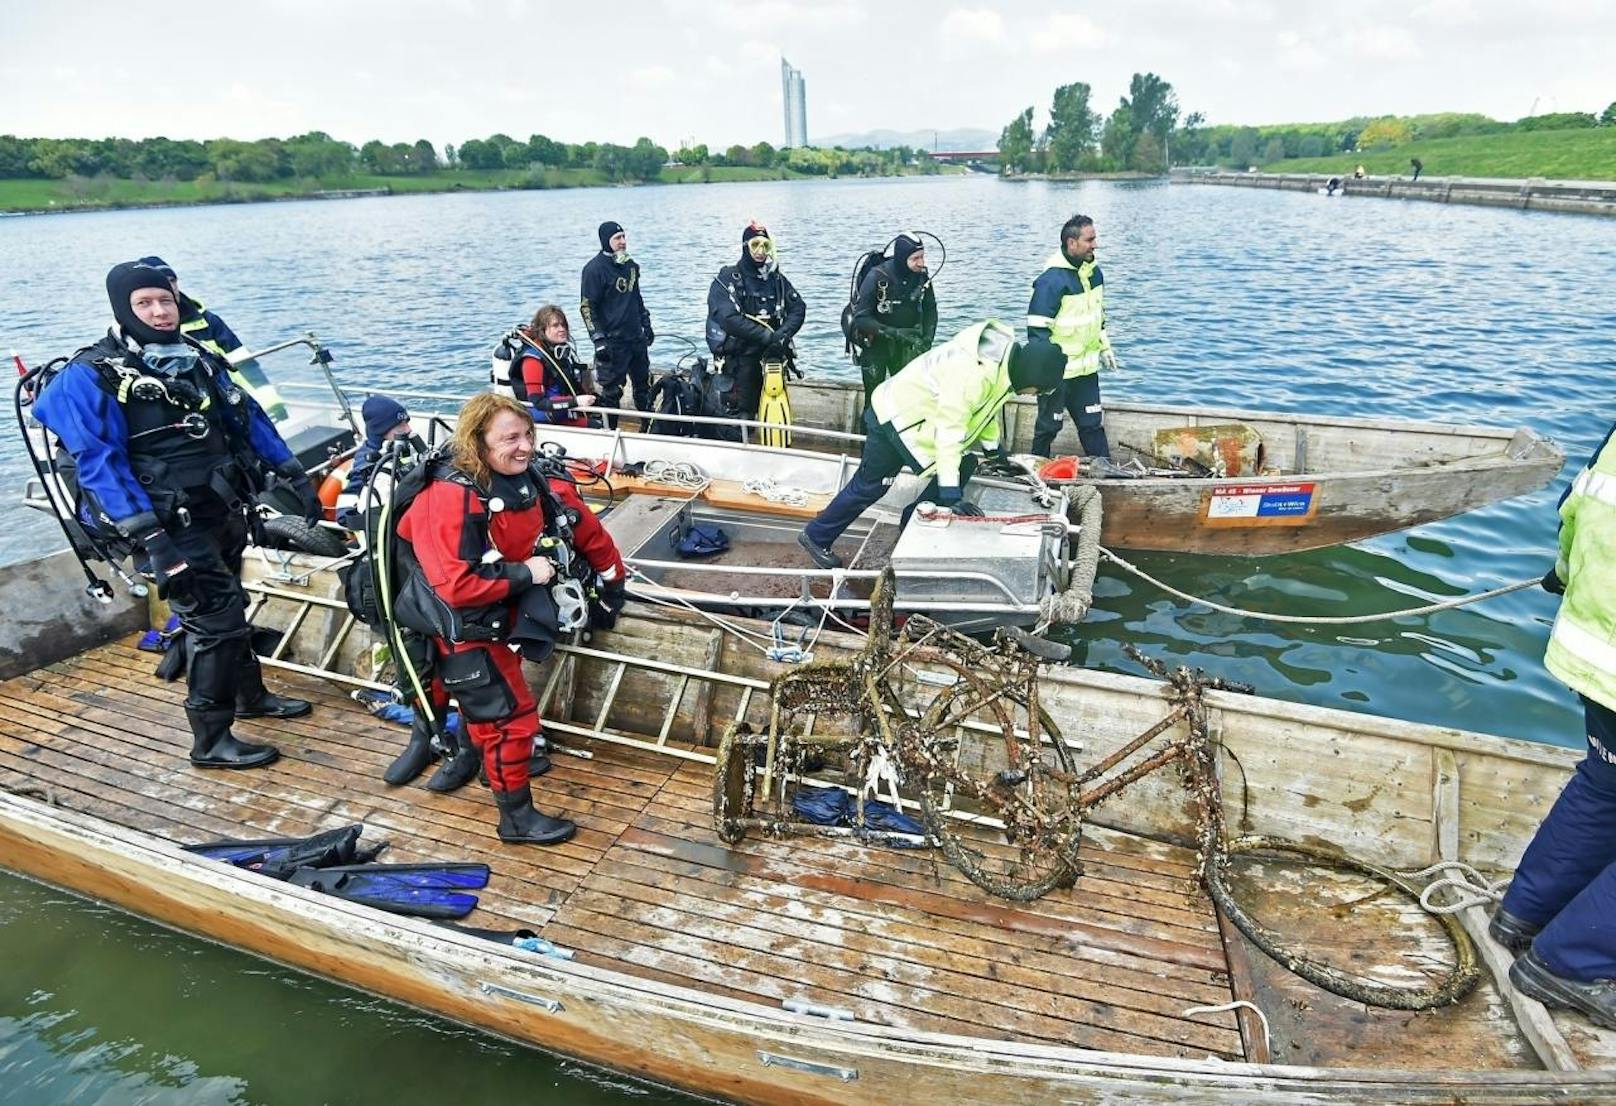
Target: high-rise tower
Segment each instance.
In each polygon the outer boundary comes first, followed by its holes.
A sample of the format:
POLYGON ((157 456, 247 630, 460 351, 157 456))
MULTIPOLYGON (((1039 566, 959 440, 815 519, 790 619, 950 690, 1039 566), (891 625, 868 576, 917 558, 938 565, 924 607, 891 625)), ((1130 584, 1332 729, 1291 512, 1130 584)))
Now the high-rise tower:
POLYGON ((782 91, 784 126, 784 146, 788 148, 808 145, 806 122, 805 82, 801 73, 782 57, 782 91))

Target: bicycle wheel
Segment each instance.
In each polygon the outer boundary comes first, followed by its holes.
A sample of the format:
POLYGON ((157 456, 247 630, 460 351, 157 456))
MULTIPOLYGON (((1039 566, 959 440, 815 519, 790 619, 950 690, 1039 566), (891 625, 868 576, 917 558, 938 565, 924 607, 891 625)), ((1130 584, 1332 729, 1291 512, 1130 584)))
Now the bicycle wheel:
POLYGON ((1052 718, 1038 701, 1036 679, 1011 666, 969 667, 945 655, 926 659, 952 672, 955 682, 933 700, 919 719, 901 722, 906 738, 906 761, 922 769, 920 804, 925 823, 947 857, 968 879, 994 896, 1029 902, 1073 881, 1079 874, 1080 817, 1074 760, 1052 718), (997 819, 1002 830, 980 819, 997 819))

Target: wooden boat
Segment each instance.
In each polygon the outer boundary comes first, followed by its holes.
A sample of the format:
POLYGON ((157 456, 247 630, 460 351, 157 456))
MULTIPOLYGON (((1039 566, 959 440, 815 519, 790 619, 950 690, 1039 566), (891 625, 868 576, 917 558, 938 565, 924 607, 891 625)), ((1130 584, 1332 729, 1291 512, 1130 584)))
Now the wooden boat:
MULTIPOLYGON (((242 722, 243 733, 281 745, 281 763, 247 773, 201 773, 187 766, 178 690, 154 681, 130 634, 151 618, 142 604, 91 604, 65 555, 0 569, 0 594, 13 614, 0 645, 0 865, 240 949, 557 1053, 720 1100, 741 1103, 995 1102, 1000 1103, 1481 1103, 1616 1102, 1616 1036, 1510 992, 1480 906, 1460 914, 1493 972, 1459 1004, 1419 1014, 1363 1007, 1314 988, 1248 946, 1191 886, 1193 805, 1174 779, 1158 773, 1111 802, 1085 833, 1081 879, 1030 904, 989 898, 932 854, 827 838, 751 836, 729 848, 714 835, 711 790, 713 746, 731 719, 767 720, 770 680, 786 668, 694 615, 632 607, 615 630, 567 647, 532 677, 552 742, 567 749, 536 792, 582 825, 575 840, 550 850, 499 844, 489 797, 474 785, 454 795, 384 787, 377 778, 404 738, 347 699, 370 640, 345 617, 330 571, 308 557, 250 559, 256 621, 285 628, 288 646, 265 659, 287 688, 318 703, 311 720, 242 722), (575 956, 556 960, 316 894, 181 852, 179 842, 299 834, 356 820, 393 842, 393 859, 486 859, 496 873, 471 924, 530 926, 575 956), (1247 1000, 1267 1017, 1216 1009, 1234 1000, 1247 1000)), ((1222 744, 1222 790, 1231 828, 1337 845, 1358 856, 1405 869, 1456 859, 1499 873, 1514 863, 1577 758, 1568 750, 1236 694, 1208 692, 1210 730, 1222 744)), ((1322 958, 1396 985, 1419 979, 1452 953, 1427 915, 1341 876, 1271 861, 1246 865, 1238 875, 1254 912, 1322 958)), ((1047 673, 1042 698, 1085 764, 1109 756, 1167 714, 1167 691, 1155 681, 1061 668, 1047 673)), ((853 636, 825 632, 813 646, 825 658, 859 647, 853 636)))
MULTIPOLYGON (((1118 457, 1151 456, 1158 433, 1182 428, 1239 425, 1257 432, 1264 450, 1259 472, 1191 479, 1180 475, 1096 480, 1104 506, 1103 543, 1115 548, 1226 555, 1272 555, 1346 543, 1445 518, 1544 487, 1560 471, 1565 455, 1555 443, 1531 430, 1299 415, 1229 409, 1169 407, 1107 402, 1107 432, 1118 457)), ((790 389, 797 424, 852 433, 862 431, 863 395, 858 383, 796 382, 790 389)), ((1006 438, 1013 450, 1030 450, 1037 405, 1023 398, 1007 409, 1006 438)), ((1077 453, 1076 431, 1066 425, 1055 441, 1055 452, 1077 453)))

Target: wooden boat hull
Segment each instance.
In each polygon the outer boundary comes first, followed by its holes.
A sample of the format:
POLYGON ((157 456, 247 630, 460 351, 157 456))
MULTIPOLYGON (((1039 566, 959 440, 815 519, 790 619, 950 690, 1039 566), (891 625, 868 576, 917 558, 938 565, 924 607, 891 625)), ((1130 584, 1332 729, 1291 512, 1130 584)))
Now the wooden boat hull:
MULTIPOLYGON (((704 1096, 741 1103, 889 1103, 922 1099, 1016 1103, 1479 1103, 1616 1102, 1612 1036, 1541 1014, 1518 1032, 1495 991, 1415 1020, 1288 988, 1284 974, 1252 991, 1252 967, 1229 951, 1224 985, 1335 1048, 1333 1064, 1201 1059, 1198 1051, 1151 1055, 1020 1039, 985 1017, 979 1034, 935 1032, 908 1020, 838 1022, 738 998, 649 958, 641 972, 546 959, 261 879, 185 853, 170 841, 97 813, 95 789, 69 790, 79 770, 146 795, 158 817, 189 810, 195 827, 252 817, 263 830, 282 828, 267 814, 301 788, 300 818, 362 818, 389 833, 406 833, 412 811, 426 807, 455 834, 436 847, 487 849, 488 815, 469 797, 391 790, 351 773, 357 745, 314 746, 345 727, 325 723, 290 733, 287 764, 236 779, 159 768, 183 748, 158 736, 179 698, 150 684, 143 661, 130 660, 98 682, 59 664, 0 688, 1 694, 38 712, 34 720, 0 722, 0 865, 237 948, 530 1044, 704 1096), (1532 1034, 1548 1034, 1543 1055, 1584 1070, 1533 1071, 1532 1034), (353 779, 347 791, 319 792, 321 777, 353 779), (100 732, 133 752, 94 748, 100 732), (28 789, 61 800, 61 806, 17 794, 28 789), (217 797, 246 786, 240 805, 217 797)), ((1247 696, 1210 693, 1210 725, 1241 769, 1224 774, 1226 808, 1247 814, 1247 831, 1329 842, 1395 867, 1455 856, 1497 870, 1514 862, 1577 759, 1573 751, 1247 696)), ((782 669, 751 650, 729 648, 706 622, 632 610, 615 631, 563 652, 573 669, 539 671, 541 701, 564 688, 545 715, 552 738, 607 751, 619 744, 676 758, 699 780, 708 745, 729 718, 765 719, 768 702, 754 689, 782 669)), ((906 887, 886 886, 909 918, 926 902, 945 904, 960 927, 1034 927, 1073 954, 1138 963, 1161 943, 1143 919, 1107 929, 1067 920, 1070 907, 1051 901, 1032 914, 969 898, 920 864, 906 887)), ((1165 713, 1165 692, 1154 681, 1079 670, 1052 671, 1042 701, 1091 760, 1107 756, 1165 713)), ((1105 833, 1182 837, 1192 826, 1191 802, 1172 777, 1156 777, 1101 810, 1105 833)), ((722 881, 789 869, 792 845, 761 842, 750 855, 703 845, 722 881)), ((835 914, 834 881, 818 879, 811 899, 800 881, 773 884, 774 922, 835 914)), ((313 657, 331 641, 339 612, 320 607, 298 618, 294 652, 313 657)), ((30 648, 37 668, 85 647, 61 633, 30 648)), ((304 584, 279 588, 328 598, 336 589, 329 573, 313 572, 304 584)), ((922 996, 927 988, 880 976, 863 987, 922 996)), ((1241 1025, 1246 1056, 1269 1056, 1259 1030, 1241 1025)), ((856 647, 856 640, 827 634, 815 648, 825 656, 856 647)), ((32 569, 0 575, 0 596, 15 580, 42 581, 53 574, 32 569)), ((1099 1031, 1137 1015, 1099 1006, 1099 1031)), ((532 859, 493 843, 498 869, 532 859)), ((339 650, 348 663, 369 647, 358 633, 339 650)), ((986 972, 1026 976, 1016 954, 986 972)), ((874 900, 846 900, 866 918, 882 917, 874 900)), ((60 571, 58 594, 70 598, 77 585, 60 571)), ((283 609, 262 622, 289 626, 294 613, 283 609)), ((858 872, 847 852, 835 854, 856 885, 858 872)), ((971 942, 939 933, 939 950, 971 942)), ((533 913, 566 909, 535 900, 533 913)), ((1070 903, 1094 893, 1080 882, 1070 903)), ((35 609, 59 595, 34 593, 35 609)))
MULTIPOLYGON (((1099 480, 1104 510, 1103 542, 1114 548, 1225 555, 1265 556, 1343 544, 1445 518, 1540 489, 1563 467, 1564 454, 1554 443, 1532 431, 1383 420, 1323 418, 1228 409, 1205 409, 1107 403, 1106 422, 1112 443, 1147 447, 1158 429, 1240 423, 1260 433, 1267 463, 1281 475, 1210 479, 1151 478, 1099 480)), ((863 398, 856 384, 793 383, 793 412, 799 424, 856 433, 862 428, 863 398)), ((1030 450, 1036 405, 1023 398, 1007 409, 1007 436, 1013 450, 1030 450)), ((1056 440, 1055 452, 1078 453, 1075 431, 1065 426, 1056 440)))

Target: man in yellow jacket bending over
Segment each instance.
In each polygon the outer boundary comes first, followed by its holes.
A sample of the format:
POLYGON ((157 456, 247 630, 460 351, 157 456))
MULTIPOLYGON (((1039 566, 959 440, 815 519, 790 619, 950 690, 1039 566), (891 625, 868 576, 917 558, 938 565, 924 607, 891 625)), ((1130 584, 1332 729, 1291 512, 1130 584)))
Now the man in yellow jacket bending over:
MULTIPOLYGON (((994 319, 969 327, 948 342, 916 358, 873 390, 865 416, 866 441, 858 470, 824 510, 799 534, 799 542, 819 568, 840 568, 843 562, 831 547, 849 525, 884 494, 891 479, 904 469, 933 477, 919 499, 930 499, 962 516, 983 513, 963 493, 975 465, 974 449, 1000 453, 1000 411, 1014 394, 1045 394, 1060 385, 1066 356, 1049 342, 1023 346, 1015 341, 1013 329, 994 319)), ((907 522, 913 504, 902 517, 907 522)))
POLYGON ((1546 589, 1564 594, 1545 655, 1546 668, 1581 696, 1585 712, 1587 753, 1525 852, 1489 929, 1495 940, 1522 954, 1509 973, 1515 988, 1549 1006, 1580 1010, 1598 1025, 1616 1029, 1616 430, 1615 426, 1561 501, 1558 560, 1543 582, 1546 589))

